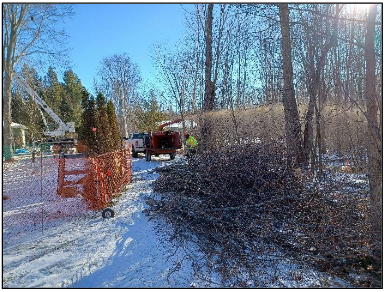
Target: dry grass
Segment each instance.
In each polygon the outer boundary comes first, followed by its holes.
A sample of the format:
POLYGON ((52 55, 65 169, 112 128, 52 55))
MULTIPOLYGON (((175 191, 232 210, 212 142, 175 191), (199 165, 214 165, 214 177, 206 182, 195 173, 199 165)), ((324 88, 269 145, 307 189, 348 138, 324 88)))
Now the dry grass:
MULTIPOLYGON (((234 144, 238 137, 241 140, 258 138, 266 142, 270 142, 284 139, 284 110, 282 104, 270 104, 249 108, 236 110, 233 115, 231 110, 222 110, 216 111, 210 114, 214 130, 214 138, 218 146, 224 146, 234 144)), ((364 115, 357 106, 340 104, 327 104, 322 111, 322 135, 327 153, 331 154, 335 153, 344 156, 357 166, 366 164, 365 152, 367 140, 367 124, 364 115)), ((300 119, 303 132, 305 122, 304 122, 307 109, 307 105, 303 104, 299 104, 300 119)), ((198 120, 198 116, 190 116, 186 118, 198 120)), ((199 137, 199 129, 196 129, 195 134, 199 137)))

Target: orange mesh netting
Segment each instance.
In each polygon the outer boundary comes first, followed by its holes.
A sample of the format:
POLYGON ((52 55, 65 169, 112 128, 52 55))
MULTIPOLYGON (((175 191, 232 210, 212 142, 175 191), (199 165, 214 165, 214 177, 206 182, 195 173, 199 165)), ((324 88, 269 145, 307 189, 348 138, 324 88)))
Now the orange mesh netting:
POLYGON ((58 165, 58 187, 57 191, 58 195, 65 197, 73 197, 79 194, 83 196, 86 201, 89 208, 96 210, 106 208, 111 201, 113 195, 121 191, 123 186, 131 182, 132 177, 131 158, 131 153, 130 149, 126 149, 103 154, 95 157, 81 158, 75 160, 81 160, 81 167, 76 169, 65 169, 70 160, 73 165, 75 159, 71 158, 60 157, 58 165))

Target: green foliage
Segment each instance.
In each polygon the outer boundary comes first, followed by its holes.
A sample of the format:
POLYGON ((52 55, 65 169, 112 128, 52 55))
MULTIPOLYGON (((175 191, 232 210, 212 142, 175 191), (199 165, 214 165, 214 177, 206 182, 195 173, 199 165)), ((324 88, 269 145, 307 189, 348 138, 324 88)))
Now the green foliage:
POLYGON ((71 107, 67 100, 64 98, 62 98, 60 103, 59 110, 60 116, 61 116, 63 121, 65 122, 72 121, 70 120, 73 114, 72 108, 71 107))
POLYGON ((106 101, 104 96, 101 92, 97 96, 96 100, 97 110, 97 127, 96 136, 97 152, 98 154, 105 153, 109 152, 111 149, 111 139, 109 122, 106 105, 106 101))
MULTIPOLYGON (((60 118, 65 122, 75 122, 75 126, 79 135, 81 135, 82 113, 83 87, 79 79, 72 70, 65 71, 63 77, 64 83, 59 82, 58 76, 53 67, 49 67, 48 71, 43 81, 34 68, 24 65, 21 72, 24 78, 37 93, 60 118)), ((13 91, 12 110, 13 121, 24 125, 28 128, 26 135, 28 140, 35 140, 41 138, 44 127, 42 115, 44 116, 50 130, 57 128, 58 125, 48 116, 45 111, 40 109, 26 92, 23 88, 16 87, 17 91, 13 91)))
POLYGON ((28 112, 26 111, 25 104, 19 94, 13 94, 11 104, 13 116, 13 122, 19 123, 21 124, 25 123, 28 119, 28 112))
POLYGON ((97 128, 97 114, 96 110, 95 101, 93 97, 89 95, 89 94, 85 88, 82 91, 82 102, 83 110, 79 136, 80 140, 88 147, 90 153, 97 153, 96 134, 97 133, 92 130, 97 128))
POLYGON ((150 100, 145 102, 143 106, 141 105, 137 105, 135 112, 138 130, 142 132, 148 132, 156 130, 160 122, 165 120, 168 118, 167 114, 161 111, 154 92, 150 90, 150 100))
POLYGON ((63 77, 64 83, 60 83, 56 73, 52 67, 49 67, 47 75, 45 81, 47 87, 44 95, 45 99, 48 104, 59 116, 65 122, 75 122, 75 126, 79 128, 81 121, 81 117, 82 109, 81 105, 82 97, 82 89, 83 87, 79 79, 75 73, 71 70, 66 70, 63 77))
MULTIPOLYGON (((39 107, 32 100, 23 89, 19 88, 19 90, 12 92, 12 96, 11 109, 13 122, 15 122, 26 126, 28 129, 26 132, 26 139, 27 144, 31 144, 33 140, 41 139, 44 128, 44 124, 42 118, 42 114, 39 107)), ((28 66, 24 65, 22 69, 22 73, 23 77, 27 80, 33 89, 40 95, 44 89, 43 85, 35 69, 28 66)))
POLYGON ((63 98, 69 107, 67 114, 67 118, 66 122, 71 121, 75 122, 75 127, 79 127, 81 123, 82 105, 81 107, 82 95, 83 87, 80 80, 72 70, 68 70, 64 72, 64 85, 63 83, 64 94, 63 98))
POLYGON ((34 102, 30 100, 24 101, 20 95, 21 94, 13 94, 11 108, 13 116, 13 122, 21 124, 27 127, 29 129, 25 132, 26 134, 26 140, 27 144, 31 144, 33 140, 40 139, 42 135, 44 128, 44 124, 42 120, 40 111, 34 102))
POLYGON ((114 105, 112 101, 110 99, 107 104, 107 113, 109 122, 110 132, 111 138, 110 136, 111 142, 111 146, 112 150, 116 150, 121 149, 122 145, 122 141, 121 137, 117 118, 114 105))
POLYGON ((47 74, 45 78, 45 82, 47 87, 50 87, 60 82, 58 80, 57 74, 52 66, 51 65, 48 69, 48 70, 47 74))
POLYGON ((114 106, 110 100, 107 104, 103 93, 98 94, 95 102, 94 98, 89 95, 87 91, 83 88, 82 97, 82 106, 84 110, 82 116, 82 122, 80 128, 80 138, 89 150, 89 154, 101 154, 121 149, 122 144, 120 134, 119 128, 114 106))
MULTIPOLYGON (((107 103, 103 93, 98 94, 96 100, 92 97, 82 85, 79 79, 71 69, 64 72, 63 83, 59 82, 58 77, 55 71, 52 67, 49 68, 43 82, 33 68, 24 65, 22 72, 23 76, 31 86, 46 102, 57 115, 65 122, 74 121, 76 127, 79 139, 88 147, 90 154, 100 154, 120 149, 122 145, 117 119, 114 106, 111 101, 107 103)), ((44 111, 44 114, 31 98, 22 90, 18 90, 19 93, 13 92, 12 107, 12 111, 13 121, 24 125, 29 129, 26 131, 28 142, 41 138, 44 129, 44 125, 42 115, 44 116, 50 129, 54 129, 58 126, 44 111)))
POLYGON ((59 117, 63 118, 60 113, 61 100, 64 98, 64 90, 62 84, 59 83, 58 78, 56 73, 52 67, 49 67, 47 75, 45 79, 45 83, 46 87, 44 91, 43 96, 44 99, 54 112, 59 115, 59 117))

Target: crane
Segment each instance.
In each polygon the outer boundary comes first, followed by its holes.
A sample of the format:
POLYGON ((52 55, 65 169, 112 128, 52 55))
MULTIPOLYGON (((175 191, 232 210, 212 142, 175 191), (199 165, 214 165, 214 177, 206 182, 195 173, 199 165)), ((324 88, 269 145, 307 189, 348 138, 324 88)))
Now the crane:
POLYGON ((31 87, 25 79, 18 74, 19 73, 14 72, 15 79, 20 86, 30 95, 32 99, 40 108, 39 108, 42 118, 47 130, 43 131, 43 135, 53 138, 47 142, 52 143, 57 147, 58 152, 63 153, 76 153, 76 148, 77 140, 73 137, 66 138, 67 133, 76 135, 75 132, 75 122, 69 122, 65 123, 47 104, 31 87), (58 125, 58 128, 52 131, 49 131, 46 121, 42 112, 42 108, 58 125))
MULTIPOLYGON (((59 126, 58 128, 52 131, 46 130, 42 133, 46 136, 54 137, 55 138, 64 137, 66 133, 75 133, 75 123, 71 122, 65 123, 47 104, 30 86, 26 80, 17 73, 15 71, 15 78, 19 85, 31 96, 32 100, 50 116, 59 126)), ((45 123, 44 116, 43 118, 45 123)))

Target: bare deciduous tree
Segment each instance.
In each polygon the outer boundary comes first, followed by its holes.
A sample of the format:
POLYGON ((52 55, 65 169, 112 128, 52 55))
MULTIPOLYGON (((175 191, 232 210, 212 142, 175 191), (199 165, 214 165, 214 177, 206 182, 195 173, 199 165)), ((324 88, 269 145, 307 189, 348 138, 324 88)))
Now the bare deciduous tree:
MULTIPOLYGON (((204 112, 208 112, 213 110, 215 105, 215 85, 211 79, 212 69, 212 34, 213 12, 213 4, 208 4, 207 11, 205 26, 205 88, 204 103, 203 108, 204 112)), ((211 135, 211 126, 208 118, 205 113, 202 119, 201 132, 202 143, 203 148, 208 148, 212 142, 210 141, 211 135)))
POLYGON ((13 138, 11 128, 12 117, 11 116, 11 89, 13 78, 13 74, 16 67, 23 60, 32 59, 39 56, 43 59, 43 56, 53 60, 58 59, 63 56, 65 52, 63 43, 65 39, 65 32, 58 30, 58 25, 53 25, 60 20, 72 14, 71 6, 67 5, 45 4, 12 4, 8 3, 3 5, 3 53, 2 55, 3 73, 3 147, 6 160, 10 159, 12 155, 13 138))
POLYGON ((303 22, 306 26, 306 30, 308 37, 308 60, 306 68, 308 71, 308 76, 307 80, 309 96, 309 103, 305 121, 304 138, 304 152, 306 160, 309 161, 311 152, 313 148, 313 117, 316 110, 316 104, 321 94, 321 85, 322 83, 321 76, 323 72, 329 51, 335 44, 337 39, 338 17, 342 7, 336 3, 336 12, 332 22, 326 23, 327 29, 331 36, 319 35, 319 32, 314 32, 314 29, 309 26, 308 23, 320 23, 320 21, 304 22, 303 22), (328 38, 326 42, 322 40, 328 38))
POLYGON ((189 107, 187 97, 190 93, 193 97, 196 90, 196 72, 194 68, 196 64, 194 59, 189 57, 195 54, 187 51, 177 52, 170 54, 165 53, 165 48, 157 47, 155 58, 156 63, 159 69, 167 91, 168 95, 170 95, 175 103, 178 111, 182 120, 183 128, 184 128, 185 113, 187 109, 194 110, 194 106, 189 107), (191 80, 195 80, 192 83, 191 80))
POLYGON ((138 86, 141 81, 139 70, 137 66, 130 58, 127 54, 123 54, 119 55, 115 54, 115 55, 103 59, 101 63, 101 67, 99 71, 100 80, 96 82, 96 89, 97 91, 101 90, 105 94, 107 98, 112 100, 116 107, 121 128, 122 134, 127 137, 129 133, 129 120, 130 108, 134 102, 137 94, 138 86))
POLYGON ((366 86, 365 90, 367 110, 366 115, 368 127, 368 169, 372 208, 371 213, 372 221, 374 229, 375 240, 379 240, 381 236, 382 226, 382 213, 381 211, 382 205, 382 139, 379 124, 379 108, 376 95, 375 60, 375 54, 374 45, 376 10, 378 5, 370 5, 367 21, 366 45, 365 47, 366 77, 365 82, 366 86))
POLYGON ((291 41, 290 37, 289 14, 288 4, 279 4, 280 20, 282 39, 283 76, 284 82, 283 102, 285 115, 285 123, 286 141, 289 153, 289 154, 296 158, 295 164, 299 166, 304 162, 303 150, 301 140, 301 129, 298 111, 293 83, 293 71, 291 55, 291 41))

